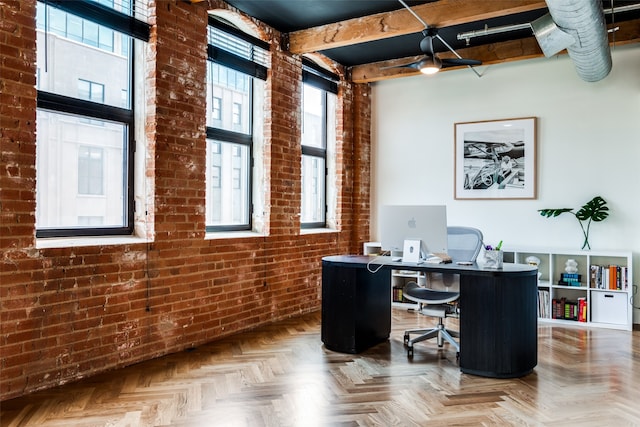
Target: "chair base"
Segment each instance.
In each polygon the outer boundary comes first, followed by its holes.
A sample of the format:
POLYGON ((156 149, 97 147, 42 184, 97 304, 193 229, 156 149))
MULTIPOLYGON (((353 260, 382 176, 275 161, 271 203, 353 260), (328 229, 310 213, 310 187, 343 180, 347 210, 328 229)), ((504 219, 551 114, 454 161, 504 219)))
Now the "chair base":
POLYGON ((459 332, 444 328, 443 319, 440 317, 438 323, 435 328, 429 329, 418 329, 405 331, 404 336, 404 344, 407 345, 407 357, 413 357, 413 344, 433 338, 437 338, 438 347, 443 347, 445 341, 446 341, 456 348, 456 355, 459 356, 460 348, 459 344, 453 337, 459 338, 459 332), (417 338, 410 339, 410 334, 420 334, 417 338))

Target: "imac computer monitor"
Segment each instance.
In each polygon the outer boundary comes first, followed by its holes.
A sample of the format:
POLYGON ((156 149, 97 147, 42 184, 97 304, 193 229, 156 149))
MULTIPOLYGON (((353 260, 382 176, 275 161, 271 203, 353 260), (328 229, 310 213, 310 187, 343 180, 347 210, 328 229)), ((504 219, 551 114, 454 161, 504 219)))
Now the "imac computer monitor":
POLYGON ((383 250, 392 252, 392 256, 403 251, 404 240, 408 239, 421 240, 421 254, 422 258, 431 253, 447 253, 447 227, 446 206, 442 205, 383 205, 380 210, 379 221, 380 240, 383 250))

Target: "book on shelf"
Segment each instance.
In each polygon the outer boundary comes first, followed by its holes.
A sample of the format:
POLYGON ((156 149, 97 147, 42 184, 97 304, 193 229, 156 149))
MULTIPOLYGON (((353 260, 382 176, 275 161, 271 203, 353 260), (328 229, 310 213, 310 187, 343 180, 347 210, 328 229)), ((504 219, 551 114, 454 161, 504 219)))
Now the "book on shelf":
POLYGON ((560 278, 557 285, 568 286, 574 286, 578 287, 582 286, 582 275, 577 273, 561 273, 560 278))
POLYGON ((393 302, 403 302, 403 288, 401 287, 393 287, 393 291, 392 298, 393 302))
POLYGON ((558 299, 553 299, 552 304, 552 319, 558 319, 569 320, 586 322, 587 310, 587 303, 585 297, 578 298, 577 301, 570 301, 563 297, 558 299))
POLYGON ((549 299, 550 295, 548 290, 540 289, 538 291, 538 318, 551 318, 549 303, 549 299))
POLYGON ((590 287, 596 289, 621 290, 628 290, 628 266, 610 265, 590 265, 590 277, 589 279, 590 287))
POLYGON ((564 319, 569 320, 577 320, 578 318, 578 304, 577 302, 569 301, 565 301, 564 308, 564 319))
POLYGON ((581 297, 579 298, 578 299, 578 311, 577 320, 580 322, 586 322, 587 320, 587 301, 585 297, 581 297))
POLYGON ((552 318, 555 319, 563 319, 564 317, 564 304, 566 300, 566 298, 562 298, 558 299, 554 298, 552 301, 552 318))

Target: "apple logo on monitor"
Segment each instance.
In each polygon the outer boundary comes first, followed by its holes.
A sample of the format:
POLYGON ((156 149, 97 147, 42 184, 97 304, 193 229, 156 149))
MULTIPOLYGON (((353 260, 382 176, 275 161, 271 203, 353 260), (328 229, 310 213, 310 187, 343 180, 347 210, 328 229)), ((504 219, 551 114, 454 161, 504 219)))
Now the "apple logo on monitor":
POLYGON ((408 226, 413 229, 416 228, 416 222, 415 217, 412 217, 408 222, 408 226))

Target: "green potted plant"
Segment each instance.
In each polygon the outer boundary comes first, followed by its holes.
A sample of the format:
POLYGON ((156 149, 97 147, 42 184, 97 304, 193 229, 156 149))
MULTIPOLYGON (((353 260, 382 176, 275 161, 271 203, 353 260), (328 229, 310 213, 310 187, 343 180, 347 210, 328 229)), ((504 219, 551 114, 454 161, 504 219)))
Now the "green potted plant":
POLYGON ((607 218, 609 214, 609 210, 604 199, 599 196, 597 196, 585 204, 575 213, 572 208, 548 209, 539 209, 540 214, 545 217, 556 217, 567 212, 575 216, 579 223, 583 233, 584 241, 581 249, 591 249, 588 239, 589 237, 590 226, 593 221, 600 222, 607 218), (584 221, 586 221, 586 227, 585 229, 584 221))

